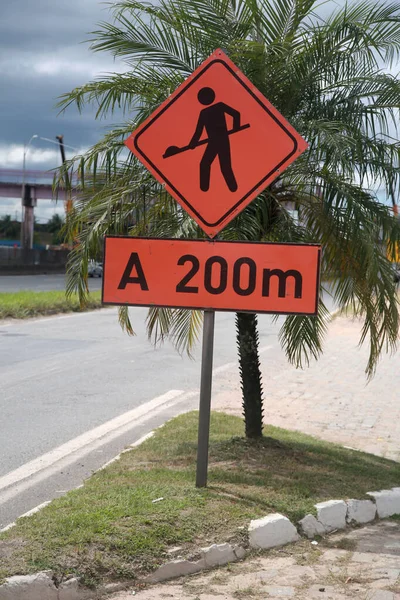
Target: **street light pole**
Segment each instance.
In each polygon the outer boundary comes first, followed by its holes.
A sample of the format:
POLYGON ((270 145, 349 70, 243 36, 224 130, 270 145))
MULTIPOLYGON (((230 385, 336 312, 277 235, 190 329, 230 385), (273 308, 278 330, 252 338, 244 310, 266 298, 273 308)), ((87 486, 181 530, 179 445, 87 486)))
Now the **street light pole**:
MULTIPOLYGON (((39 139, 56 145, 59 146, 59 142, 58 140, 57 142, 49 138, 39 136, 39 139)), ((67 148, 69 148, 75 151, 75 152, 79 152, 77 148, 67 144, 66 145, 63 141, 63 146, 67 148)), ((63 138, 63 136, 56 136, 56 139, 59 140, 60 137, 63 138)))
POLYGON ((24 144, 23 158, 22 181, 22 194, 21 203, 22 207, 21 228, 21 244, 22 248, 31 248, 33 241, 33 235, 30 235, 31 223, 29 222, 33 219, 29 218, 34 216, 29 213, 33 212, 33 208, 28 207, 28 211, 25 205, 25 180, 26 160, 26 156, 29 149, 31 143, 34 139, 40 137, 36 134, 31 136, 28 142, 24 144))
MULTIPOLYGON (((28 197, 27 191, 26 178, 26 157, 31 143, 34 139, 38 139, 58 145, 62 143, 62 145, 77 151, 77 149, 62 142, 62 137, 57 135, 57 139, 61 138, 58 142, 35 134, 31 136, 28 142, 24 144, 22 178, 22 196, 21 200, 22 204, 21 233, 21 247, 31 249, 33 246, 34 220, 34 206, 36 203, 36 199, 28 197)), ((68 209, 70 205, 70 201, 65 203, 68 209)), ((63 157, 65 159, 65 153, 63 157)), ((66 194, 68 192, 66 188, 66 194)))
MULTIPOLYGON (((72 208, 71 189, 71 183, 67 169, 64 173, 65 187, 65 208, 66 217, 67 219, 72 208)), ((56 138, 59 144, 61 154, 62 164, 65 167, 66 160, 65 149, 66 144, 65 144, 63 139, 63 135, 57 135, 56 138)))

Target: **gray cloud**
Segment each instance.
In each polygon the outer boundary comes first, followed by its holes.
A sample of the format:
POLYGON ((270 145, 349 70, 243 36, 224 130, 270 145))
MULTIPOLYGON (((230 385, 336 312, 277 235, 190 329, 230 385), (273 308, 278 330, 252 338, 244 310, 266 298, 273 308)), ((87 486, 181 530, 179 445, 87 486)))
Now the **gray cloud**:
MULTIPOLYGON (((90 52, 88 43, 82 43, 89 38, 88 32, 95 30, 99 21, 109 19, 109 9, 99 0, 14 0, 1 3, 0 34, 0 168, 22 168, 23 144, 34 134, 54 140, 56 135, 63 134, 66 143, 78 149, 86 148, 97 141, 111 121, 95 121, 94 110, 86 109, 81 116, 73 107, 59 117, 55 105, 59 96, 103 73, 122 69, 110 56, 90 52)), ((32 144, 27 155, 27 168, 46 170, 55 168, 61 162, 57 147, 36 138, 32 144)), ((0 214, 20 212, 20 200, 0 199, 0 214)), ((38 217, 46 218, 56 210, 62 210, 62 204, 55 207, 41 200, 36 212, 38 217)), ((71 155, 71 150, 67 148, 67 155, 71 155)))
POLYGON ((110 56, 91 54, 87 44, 82 43, 88 36, 87 32, 96 28, 97 21, 109 18, 109 13, 98 0, 70 0, 66 2, 46 0, 15 0, 2 4, 0 26, 0 143, 22 143, 34 133, 51 138, 60 133, 64 134, 66 142, 74 146, 89 146, 101 136, 102 124, 95 122, 93 112, 88 110, 81 116, 72 108, 63 117, 58 117, 55 105, 60 95, 91 79, 101 72, 119 69, 110 56))
POLYGON ((87 32, 95 29, 97 21, 108 19, 108 10, 105 4, 95 0, 57 0, 12 0, 14 1, 2 4, 2 16, 0 26, 1 41, 0 46, 6 49, 13 47, 19 50, 26 48, 33 52, 40 51, 44 49, 54 50, 69 45, 80 44, 87 36, 87 32))
MULTIPOLYGON (((65 143, 81 149, 90 146, 100 138, 104 130, 112 121, 95 121, 93 109, 86 109, 81 116, 74 107, 58 117, 55 105, 59 96, 105 72, 124 70, 122 66, 104 53, 95 54, 90 52, 88 44, 83 42, 89 39, 91 31, 95 30, 99 21, 111 19, 109 10, 101 0, 0 0, 0 168, 22 168, 23 144, 34 134, 52 139, 58 134, 64 134, 65 143)), ((27 167, 44 170, 56 167, 59 163, 58 148, 36 139, 27 157, 27 167)), ((324 17, 344 4, 344 0, 336 0, 320 4, 319 13, 324 17)), ((19 207, 19 201, 0 199, 0 215, 19 207)), ((114 122, 120 122, 117 114, 114 122)))
MULTIPOLYGON (((94 110, 88 109, 81 115, 72 107, 59 118, 55 106, 59 96, 105 72, 124 70, 122 65, 103 53, 94 53, 89 50, 88 40, 100 21, 111 19, 110 6, 100 0, 13 0, 2 2, 0 25, 0 144, 23 144, 33 133, 53 139, 58 134, 64 134, 66 143, 76 147, 89 146, 99 139, 106 123, 94 121, 94 110)), ((328 15, 335 6, 342 4, 344 0, 325 3, 319 11, 328 15)), ((113 120, 119 121, 118 114, 113 120)))

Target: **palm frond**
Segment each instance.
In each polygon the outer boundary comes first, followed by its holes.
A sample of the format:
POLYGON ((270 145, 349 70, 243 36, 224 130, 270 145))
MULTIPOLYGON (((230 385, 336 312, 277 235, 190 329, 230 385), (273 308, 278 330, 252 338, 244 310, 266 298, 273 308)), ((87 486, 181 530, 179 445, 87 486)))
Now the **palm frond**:
POLYGON ((181 353, 185 352, 191 356, 199 338, 203 319, 203 311, 195 310, 175 309, 150 307, 147 318, 148 338, 156 345, 162 343, 167 339, 171 340, 177 350, 181 353))
POLYGON ((318 313, 317 317, 312 317, 300 315, 291 315, 286 318, 279 332, 279 339, 289 361, 297 367, 303 368, 309 365, 312 359, 318 360, 323 351, 323 343, 327 330, 328 323, 330 319, 330 313, 320 298, 318 313))

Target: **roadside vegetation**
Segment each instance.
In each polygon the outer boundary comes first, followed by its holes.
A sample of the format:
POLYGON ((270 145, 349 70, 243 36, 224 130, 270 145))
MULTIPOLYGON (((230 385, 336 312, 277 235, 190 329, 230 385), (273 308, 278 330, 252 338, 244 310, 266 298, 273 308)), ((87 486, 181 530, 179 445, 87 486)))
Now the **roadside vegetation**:
POLYGON ((11 293, 0 293, 0 319, 22 319, 44 315, 50 315, 59 313, 76 312, 91 310, 101 307, 101 292, 97 291, 91 292, 88 296, 88 302, 81 306, 77 295, 71 295, 67 298, 64 291, 45 291, 41 292, 25 291, 11 293))
POLYGON ((209 487, 197 490, 194 486, 197 442, 197 411, 172 419, 139 447, 123 454, 120 459, 92 476, 83 487, 66 494, 32 517, 19 519, 15 527, 0 535, 0 579, 11 575, 51 569, 58 580, 72 573, 81 577, 87 585, 94 585, 102 581, 133 579, 154 569, 160 564, 177 556, 191 557, 200 547, 229 540, 245 543, 245 529, 250 520, 276 511, 287 515, 294 523, 312 510, 316 502, 334 498, 362 498, 368 490, 388 488, 399 484, 400 464, 383 458, 348 449, 298 433, 267 426, 262 440, 245 439, 243 419, 221 413, 213 413, 211 421, 209 487), (167 553, 168 548, 180 546, 175 554, 167 553))
MULTIPOLYGON (((59 245, 64 241, 64 237, 62 231, 64 224, 63 218, 59 214, 55 214, 45 223, 38 223, 35 219, 34 228, 34 243, 44 245, 48 244, 55 245, 59 245)), ((0 240, 13 241, 18 242, 21 234, 21 224, 18 220, 13 219, 11 215, 3 215, 0 219, 0 240)))

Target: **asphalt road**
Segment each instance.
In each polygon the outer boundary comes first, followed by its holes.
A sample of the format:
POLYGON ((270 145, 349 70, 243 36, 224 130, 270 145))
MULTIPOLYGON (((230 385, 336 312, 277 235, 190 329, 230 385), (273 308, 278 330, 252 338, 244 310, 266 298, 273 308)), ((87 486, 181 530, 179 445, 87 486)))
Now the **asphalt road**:
MULTIPOLYGON (((82 480, 124 448, 174 414, 197 407, 200 372, 199 349, 192 360, 179 354, 167 343, 156 351, 148 341, 144 325, 147 309, 135 308, 131 312, 137 336, 130 339, 119 327, 116 308, 109 308, 89 313, 65 315, 27 321, 0 324, 0 529, 28 510, 80 484, 82 480), (111 421, 123 415, 121 422, 111 421), (92 431, 100 426, 104 429, 92 431)), ((213 386, 216 392, 223 383, 223 375, 236 368, 236 349, 233 313, 218 313, 216 319, 214 378, 213 386)), ((268 315, 260 316, 261 345, 267 353, 277 347, 277 326, 268 315)))
MULTIPOLYGON (((65 290, 65 274, 39 274, 37 275, 0 275, 0 292, 16 292, 25 290, 38 291, 65 290)), ((101 289, 101 278, 89 278, 89 288, 92 290, 97 290, 101 289)))

